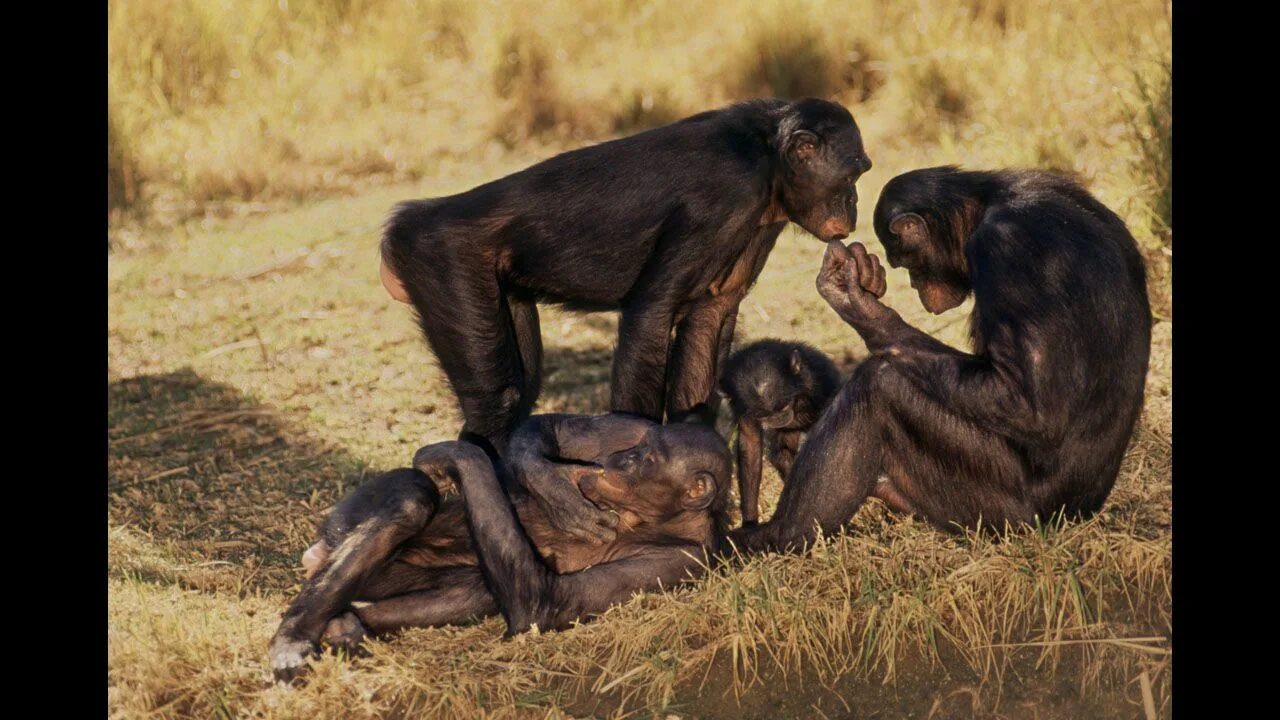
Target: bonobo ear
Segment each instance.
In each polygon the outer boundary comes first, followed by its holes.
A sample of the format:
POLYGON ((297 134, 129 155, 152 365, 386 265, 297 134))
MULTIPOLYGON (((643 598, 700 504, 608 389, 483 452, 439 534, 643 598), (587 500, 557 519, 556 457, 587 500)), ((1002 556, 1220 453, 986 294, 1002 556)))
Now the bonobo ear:
POLYGON ((889 224, 890 232, 905 240, 920 242, 927 240, 927 227, 923 218, 915 213, 903 213, 893 217, 889 224))
POLYGON ((790 370, 792 374, 799 375, 801 371, 802 363, 802 357, 799 348, 793 348, 790 357, 790 370))
POLYGON ((687 509, 701 510, 706 508, 710 505, 716 494, 716 483, 714 477, 708 472, 697 472, 690 480, 686 487, 682 505, 687 509))
POLYGON ((819 140, 818 136, 812 132, 805 130, 796 130, 788 138, 787 156, 794 164, 804 164, 817 155, 819 140))

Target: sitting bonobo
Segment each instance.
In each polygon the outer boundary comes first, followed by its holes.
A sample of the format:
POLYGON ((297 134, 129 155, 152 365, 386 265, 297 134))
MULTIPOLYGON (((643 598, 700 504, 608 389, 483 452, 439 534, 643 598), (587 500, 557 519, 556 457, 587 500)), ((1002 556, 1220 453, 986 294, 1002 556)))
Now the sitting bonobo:
POLYGON ((728 398, 737 428, 735 447, 740 501, 743 525, 754 525, 758 519, 762 458, 765 446, 771 463, 785 482, 804 435, 819 418, 839 387, 840 375, 833 362, 818 349, 803 343, 767 339, 752 343, 735 352, 727 362, 720 383, 722 391, 728 398))
POLYGON ((458 624, 501 613, 511 635, 531 628, 558 629, 594 615, 638 592, 697 578, 724 531, 724 510, 731 465, 728 449, 715 431, 695 423, 663 426, 632 416, 533 416, 516 429, 506 464, 495 464, 480 447, 461 441, 432 444, 416 452, 413 469, 392 470, 352 490, 325 519, 318 542, 303 555, 308 577, 300 594, 287 610, 269 650, 275 677, 287 682, 301 673, 321 642, 353 651, 364 637, 410 627, 458 624), (546 509, 551 499, 583 506, 573 517, 593 524, 593 530, 575 536, 555 528, 546 509), (462 495, 442 499, 437 485, 457 484, 462 495), (509 469, 517 482, 504 485, 499 479, 509 469), (523 491, 527 488, 543 488, 538 498, 523 491))

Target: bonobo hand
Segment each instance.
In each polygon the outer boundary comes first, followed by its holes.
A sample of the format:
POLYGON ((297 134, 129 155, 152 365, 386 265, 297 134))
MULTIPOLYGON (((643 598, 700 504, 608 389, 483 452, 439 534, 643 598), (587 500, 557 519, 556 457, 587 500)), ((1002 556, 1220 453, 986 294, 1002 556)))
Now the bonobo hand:
POLYGON ((875 305, 879 305, 878 298, 883 296, 887 288, 884 270, 876 256, 869 254, 861 243, 853 242, 847 248, 836 239, 827 244, 822 265, 816 280, 816 286, 821 296, 839 313, 863 314, 875 305))
POLYGON ((618 536, 614 528, 619 520, 617 514, 601 510, 583 496, 578 488, 581 477, 602 473, 603 469, 597 466, 567 465, 557 465, 551 465, 543 479, 526 478, 526 486, 532 481, 532 487, 549 519, 554 527, 576 538, 597 544, 612 542, 618 536))

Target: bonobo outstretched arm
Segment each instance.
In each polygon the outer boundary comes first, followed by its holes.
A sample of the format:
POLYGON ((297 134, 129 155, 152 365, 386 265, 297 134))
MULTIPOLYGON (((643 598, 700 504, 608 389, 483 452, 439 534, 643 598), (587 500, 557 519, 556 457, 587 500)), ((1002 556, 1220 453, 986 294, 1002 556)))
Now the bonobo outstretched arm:
POLYGON ((659 546, 643 549, 634 555, 566 575, 557 575, 543 563, 519 522, 509 499, 501 487, 488 457, 478 447, 458 442, 443 442, 421 449, 415 460, 416 466, 434 479, 449 477, 462 489, 472 538, 487 583, 496 598, 510 634, 524 632, 536 625, 541 630, 565 628, 574 621, 601 613, 611 605, 627 600, 635 592, 671 586, 696 576, 707 558, 700 547, 688 544, 659 546))
POLYGON ((538 500, 554 527, 582 539, 600 543, 613 541, 617 515, 600 510, 584 498, 577 487, 575 475, 591 469, 570 463, 596 463, 610 453, 636 446, 653 423, 643 418, 616 414, 597 416, 553 414, 533 417, 521 424, 511 438, 508 449, 509 464, 517 481, 538 500))
POLYGON ((871 352, 883 357, 910 382, 933 399, 984 428, 1005 436, 1030 440, 1039 439, 1039 424, 1029 385, 1035 379, 1025 374, 1024 358, 973 355, 950 347, 905 322, 897 312, 880 302, 878 298, 884 291, 884 271, 877 260, 857 241, 846 247, 837 240, 828 244, 817 282, 818 290, 836 312, 860 334, 871 352))
POLYGON ((737 427, 737 436, 735 446, 737 456, 738 480, 743 525, 753 525, 757 523, 759 511, 759 489, 761 481, 762 466, 763 430, 759 420, 745 416, 739 420, 737 427))

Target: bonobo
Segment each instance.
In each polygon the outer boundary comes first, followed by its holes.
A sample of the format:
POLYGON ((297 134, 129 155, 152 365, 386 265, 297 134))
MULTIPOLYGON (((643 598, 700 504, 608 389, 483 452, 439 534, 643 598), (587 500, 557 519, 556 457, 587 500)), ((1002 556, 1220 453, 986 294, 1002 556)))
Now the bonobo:
POLYGON ((768 446, 769 460, 785 483, 803 435, 817 420, 838 388, 839 374, 834 364, 825 354, 808 344, 768 339, 749 344, 733 354, 726 363, 720 385, 728 400, 737 426, 736 446, 738 483, 743 524, 753 524, 757 522, 763 446, 768 446))
POLYGON ((459 441, 425 446, 415 456, 413 469, 392 470, 352 490, 325 519, 318 542, 303 555, 308 579, 286 613, 269 649, 275 677, 288 681, 303 672, 322 641, 336 648, 356 649, 365 636, 410 627, 461 623, 501 613, 510 633, 564 628, 576 619, 586 619, 640 591, 670 586, 698 576, 722 534, 731 460, 723 440, 710 428, 695 424, 660 426, 636 417, 546 415, 529 418, 514 434, 522 449, 508 460, 517 481, 556 485, 612 515, 609 542, 577 539, 553 528, 541 504, 514 484, 504 488, 499 476, 506 474, 479 446, 459 441), (437 485, 460 486, 461 496, 441 497, 437 485))
POLYGON ((1099 510, 1113 485, 1143 401, 1151 332, 1143 260, 1124 222, 1082 188, 1065 178, 1037 171, 965 172, 951 166, 907 172, 886 184, 875 210, 874 226, 891 266, 906 268, 924 306, 935 314, 956 307, 972 293, 975 303, 971 319, 972 353, 953 349, 911 326, 878 299, 885 287, 885 271, 860 243, 829 243, 816 284, 823 298, 862 336, 873 356, 861 364, 805 439, 770 521, 735 531, 730 539, 743 551, 790 548, 813 538, 815 525, 830 533, 848 520, 868 495, 878 496, 898 511, 920 514, 942 528, 986 526, 1000 529, 1055 515, 1088 516, 1099 510))
POLYGON ((576 311, 621 310, 611 381, 611 409, 654 419, 715 421, 717 373, 731 346, 739 303, 756 280, 785 222, 792 221, 824 241, 847 237, 856 225, 856 180, 871 167, 854 119, 843 106, 816 98, 792 101, 754 100, 703 113, 663 127, 558 155, 517 173, 453 196, 400 203, 387 221, 382 242, 382 281, 393 297, 414 305, 425 336, 459 399, 467 436, 482 436, 501 454, 512 428, 530 412, 539 393, 542 353, 537 303, 556 303, 576 311))

